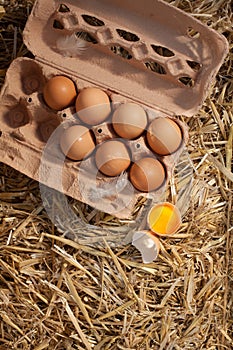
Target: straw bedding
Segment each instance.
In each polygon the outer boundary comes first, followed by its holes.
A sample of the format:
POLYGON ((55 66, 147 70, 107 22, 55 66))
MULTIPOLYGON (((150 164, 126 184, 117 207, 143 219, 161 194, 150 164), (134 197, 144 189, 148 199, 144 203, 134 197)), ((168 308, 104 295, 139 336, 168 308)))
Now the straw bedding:
MULTIPOLYGON (((182 118, 189 126, 190 137, 188 151, 192 162, 193 178, 191 193, 182 199, 187 208, 181 228, 172 239, 161 239, 162 248, 157 261, 147 265, 142 263, 140 255, 131 245, 111 247, 105 242, 98 247, 81 244, 58 231, 50 221, 42 204, 38 183, 32 180, 1 163, 0 172, 0 349, 40 350, 45 349, 79 349, 182 350, 194 349, 211 350, 233 349, 233 313, 232 302, 233 298, 232 241, 233 226, 232 211, 233 174, 232 169, 233 119, 233 86, 232 67, 233 57, 232 4, 230 0, 211 1, 207 0, 190 1, 176 0, 171 3, 186 11, 226 36, 230 45, 230 51, 204 104, 198 114, 191 118, 182 118)), ((0 83, 2 86, 7 67, 16 56, 30 55, 23 45, 21 34, 33 1, 0 0, 0 6, 4 6, 5 13, 0 26, 0 83)), ((92 210, 83 204, 70 200, 70 204, 78 215, 91 218, 93 223, 118 227, 119 232, 124 225, 110 216, 92 210)), ((173 186, 169 187, 167 195, 172 201, 176 195, 172 189, 176 181, 174 177, 173 186)))

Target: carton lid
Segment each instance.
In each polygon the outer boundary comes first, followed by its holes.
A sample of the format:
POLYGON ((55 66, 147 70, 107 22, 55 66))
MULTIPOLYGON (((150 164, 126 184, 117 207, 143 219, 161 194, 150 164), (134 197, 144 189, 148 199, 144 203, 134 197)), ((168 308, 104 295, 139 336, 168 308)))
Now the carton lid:
POLYGON ((111 90, 144 105, 164 111, 171 115, 181 115, 192 116, 197 112, 202 104, 208 92, 210 86, 228 51, 228 43, 224 37, 184 12, 160 0, 147 0, 146 4, 140 0, 84 0, 66 0, 65 2, 52 0, 37 0, 24 30, 24 41, 30 51, 35 55, 36 59, 59 69, 62 73, 75 77, 79 77, 102 88, 111 90), (87 47, 82 51, 83 38, 87 47), (82 41, 80 42, 80 32, 82 41))

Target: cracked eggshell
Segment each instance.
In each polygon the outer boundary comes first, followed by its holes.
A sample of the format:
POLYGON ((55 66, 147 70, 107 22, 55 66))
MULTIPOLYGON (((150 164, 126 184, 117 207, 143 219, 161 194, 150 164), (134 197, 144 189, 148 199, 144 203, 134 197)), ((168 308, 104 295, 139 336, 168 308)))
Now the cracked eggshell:
POLYGON ((143 231, 136 231, 133 236, 132 241, 132 245, 136 247, 140 252, 142 256, 143 263, 150 263, 154 261, 158 256, 160 249, 160 242, 158 238, 154 236, 152 232, 145 230, 141 230, 143 231))

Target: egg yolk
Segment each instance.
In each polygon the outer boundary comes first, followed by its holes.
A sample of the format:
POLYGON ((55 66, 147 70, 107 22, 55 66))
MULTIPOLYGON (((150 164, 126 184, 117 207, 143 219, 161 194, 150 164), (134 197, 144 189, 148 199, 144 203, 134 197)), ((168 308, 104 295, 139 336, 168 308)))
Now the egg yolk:
POLYGON ((163 235, 176 233, 175 232, 179 227, 181 222, 180 215, 177 208, 171 204, 169 203, 164 203, 166 204, 159 205, 155 205, 153 209, 150 211, 148 220, 150 228, 155 233, 163 235))

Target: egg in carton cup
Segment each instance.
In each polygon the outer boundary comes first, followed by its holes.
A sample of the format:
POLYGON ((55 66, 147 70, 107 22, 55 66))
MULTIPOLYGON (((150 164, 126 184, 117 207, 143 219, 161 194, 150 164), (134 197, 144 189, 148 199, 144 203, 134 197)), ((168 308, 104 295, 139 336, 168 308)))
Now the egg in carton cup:
POLYGON ((19 58, 13 61, 6 75, 6 80, 1 92, 0 119, 0 147, 1 161, 47 186, 88 204, 93 207, 122 219, 130 218, 133 209, 139 197, 144 196, 150 199, 151 203, 159 201, 188 140, 187 126, 180 121, 179 115, 192 117, 201 106, 228 50, 228 44, 224 37, 187 14, 160 0, 147 0, 146 6, 142 1, 118 0, 110 1, 78 0, 56 1, 36 0, 24 31, 24 41, 30 51, 35 55, 35 59, 19 58), (141 109, 138 119, 141 132, 132 136, 124 134, 125 123, 132 126, 135 108, 141 109), (86 136, 87 145, 77 143, 76 149, 85 151, 83 157, 71 155, 70 146, 79 139, 75 133, 81 129, 85 131, 80 137, 86 136), (101 92, 106 97, 98 103, 107 108, 108 113, 101 119, 96 100, 101 92), (97 119, 91 122, 88 118, 82 118, 82 111, 91 109, 97 119), (97 98, 92 94, 89 100, 83 96, 90 89, 97 92, 97 98), (161 176, 157 183, 150 187, 148 178, 157 179, 159 172, 161 176), (171 143, 170 128, 175 139, 175 147, 171 143), (144 173, 145 169, 150 172, 155 165, 155 175, 144 173), (117 157, 124 160, 120 166, 116 161, 117 157), (56 85, 54 78, 64 81, 56 85), (152 166, 147 164, 145 159, 152 161, 152 166), (164 144, 167 145, 168 152, 164 151, 164 144), (68 101, 62 101, 67 94, 68 101), (118 154, 122 148, 123 156, 118 154), (121 118, 120 109, 124 110, 121 118))

